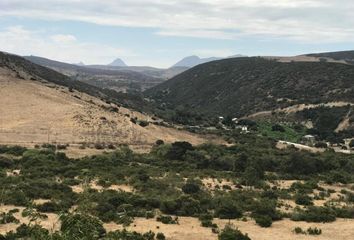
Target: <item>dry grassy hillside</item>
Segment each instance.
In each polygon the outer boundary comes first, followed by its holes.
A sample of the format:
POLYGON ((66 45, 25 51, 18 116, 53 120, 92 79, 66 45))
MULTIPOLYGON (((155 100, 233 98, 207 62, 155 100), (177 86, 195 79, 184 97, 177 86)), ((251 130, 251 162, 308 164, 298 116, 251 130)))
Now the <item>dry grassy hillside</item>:
POLYGON ((130 119, 135 117, 139 120, 152 121, 151 117, 114 105, 110 105, 94 97, 75 91, 71 91, 66 87, 59 86, 45 81, 36 81, 30 80, 30 77, 23 73, 19 74, 4 67, 0 69, 0 144, 20 144, 51 143, 55 142, 62 143, 108 143, 138 145, 150 145, 154 144, 156 140, 161 139, 167 142, 171 142, 185 140, 197 145, 206 141, 198 136, 189 133, 151 124, 145 127, 133 123, 130 119))

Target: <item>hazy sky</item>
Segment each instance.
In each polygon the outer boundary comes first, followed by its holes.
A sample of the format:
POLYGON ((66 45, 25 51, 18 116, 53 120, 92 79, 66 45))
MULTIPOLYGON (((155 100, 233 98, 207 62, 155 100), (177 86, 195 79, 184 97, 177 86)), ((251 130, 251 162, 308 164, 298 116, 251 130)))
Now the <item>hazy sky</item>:
POLYGON ((184 56, 191 55, 222 57, 235 54, 256 55, 291 55, 314 52, 345 50, 354 49, 354 0, 349 0, 0 0, 0 50, 23 55, 37 55, 67 62, 83 62, 87 64, 106 64, 118 57, 123 59, 128 65, 150 65, 160 67, 168 67, 184 56))

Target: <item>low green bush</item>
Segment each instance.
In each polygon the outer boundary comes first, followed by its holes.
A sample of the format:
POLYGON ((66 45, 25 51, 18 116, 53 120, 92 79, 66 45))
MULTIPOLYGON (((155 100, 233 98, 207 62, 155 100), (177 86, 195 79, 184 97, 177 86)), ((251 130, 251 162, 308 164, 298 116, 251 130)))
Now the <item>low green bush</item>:
POLYGON ((164 224, 177 224, 178 222, 178 217, 172 218, 171 216, 161 215, 163 216, 159 216, 155 219, 159 222, 162 222, 164 224))
POLYGON ((218 236, 218 240, 251 240, 248 236, 247 234, 244 234, 239 230, 230 225, 226 225, 225 227, 218 236))

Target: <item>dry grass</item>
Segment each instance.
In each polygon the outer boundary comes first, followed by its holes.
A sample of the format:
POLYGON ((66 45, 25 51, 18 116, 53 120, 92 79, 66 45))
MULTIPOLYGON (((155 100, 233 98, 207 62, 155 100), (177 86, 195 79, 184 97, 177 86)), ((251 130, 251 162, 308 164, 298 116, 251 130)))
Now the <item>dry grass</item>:
MULTIPOLYGON (((268 228, 262 228, 256 225, 254 221, 250 220, 246 222, 234 220, 230 222, 237 227, 243 232, 248 233, 252 240, 282 240, 315 239, 311 236, 297 235, 292 232, 293 229, 298 226, 306 230, 308 227, 318 227, 322 229, 323 234, 314 238, 318 240, 332 240, 336 239, 341 240, 352 240, 352 236, 354 235, 354 220, 346 220, 340 219, 335 222, 326 224, 318 223, 295 222, 288 220, 284 220, 273 223, 272 227, 268 228)), ((161 232, 165 234, 168 240, 184 240, 188 239, 199 240, 217 240, 217 235, 212 233, 210 228, 201 227, 198 219, 189 217, 179 217, 179 225, 166 225, 151 219, 137 218, 127 229, 143 233, 151 230, 155 232, 161 232)), ((105 229, 112 231, 124 228, 120 225, 111 223, 109 224, 105 224, 105 229)), ((228 222, 228 220, 223 220, 215 219, 214 222, 222 229, 228 222)))
MULTIPOLYGON (((125 191, 123 192, 134 192, 135 190, 133 187, 126 184, 112 184, 111 186, 107 187, 106 188, 97 184, 97 181, 92 181, 88 186, 89 188, 94 189, 100 192, 104 190, 125 191)), ((85 188, 83 184, 79 184, 81 185, 77 185, 71 186, 73 192, 77 193, 81 193, 84 192, 84 188, 85 188)))
MULTIPOLYGON (((340 240, 351 240, 354 233, 354 219, 339 219, 335 222, 326 224, 318 223, 294 222, 288 219, 280 221, 274 222, 271 228, 262 228, 256 225, 252 219, 245 222, 232 219, 231 223, 245 233, 248 233, 252 240, 256 240, 260 239, 265 240, 300 240, 304 239, 331 240, 337 239, 340 240), (300 227, 305 230, 310 227, 322 228, 322 235, 316 237, 301 235, 296 235, 291 231, 296 227, 300 227)), ((179 217, 179 224, 175 225, 166 225, 158 222, 154 219, 136 218, 132 224, 126 229, 143 233, 151 230, 155 232, 161 232, 165 234, 168 240, 184 240, 188 239, 199 240, 217 240, 217 235, 212 233, 210 228, 201 227, 199 219, 190 217, 179 217)), ((38 223, 50 231, 55 231, 60 229, 60 222, 57 214, 46 214, 49 219, 41 220, 38 223)), ((24 208, 7 205, 5 206, 0 206, 0 212, 7 212, 15 208, 19 209, 20 213, 15 213, 15 217, 25 224, 29 222, 29 218, 24 218, 20 215, 24 208)), ((0 226, 0 235, 10 231, 15 231, 19 224, 6 224, 0 226)), ((105 229, 108 231, 122 230, 124 226, 113 223, 104 224, 105 229)), ((229 221, 227 220, 213 219, 221 230, 229 221)))
MULTIPOLYGON (((13 223, 7 224, 0 224, 0 234, 6 234, 6 233, 11 231, 15 231, 18 226, 23 223, 28 225, 29 221, 30 220, 26 217, 22 217, 22 211, 25 209, 22 207, 18 207, 10 205, 0 205, 0 213, 7 212, 13 209, 19 209, 19 212, 15 213, 14 216, 21 222, 18 224, 13 223)), ((45 219, 37 220, 38 224, 52 232, 56 231, 60 229, 60 225, 59 216, 56 214, 50 213, 46 213, 45 215, 49 218, 45 219)))
MULTIPOLYGON (((131 122, 130 117, 136 117, 140 120, 153 121, 149 116, 120 107, 118 113, 104 109, 110 106, 98 99, 79 92, 71 92, 66 88, 52 84, 17 78, 14 72, 0 67, 0 144, 15 144, 34 147, 34 144, 51 143, 67 143, 75 145, 83 142, 90 143, 108 143, 133 145, 136 150, 147 151, 159 138, 168 143, 179 141, 188 141, 195 145, 210 141, 204 137, 184 131, 150 124, 145 128, 131 122)), ((77 156, 97 153, 97 151, 70 147, 67 151, 70 156, 77 156)))
POLYGON ((210 191, 221 190, 223 189, 223 186, 227 186, 234 190, 236 189, 236 187, 234 183, 226 179, 207 178, 206 178, 205 178, 201 180, 205 188, 210 191))

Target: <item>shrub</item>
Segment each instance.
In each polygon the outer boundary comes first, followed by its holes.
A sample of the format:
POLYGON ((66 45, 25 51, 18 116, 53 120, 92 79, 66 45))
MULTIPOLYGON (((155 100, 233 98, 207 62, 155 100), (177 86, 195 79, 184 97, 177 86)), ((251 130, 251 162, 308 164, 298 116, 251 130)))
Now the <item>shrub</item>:
POLYGON ((316 144, 315 142, 315 147, 318 148, 327 148, 328 147, 327 143, 323 142, 317 142, 316 144))
POLYGON ((156 238, 158 240, 165 240, 166 238, 164 234, 162 233, 157 233, 156 238))
POLYGON ((177 217, 173 219, 171 216, 167 216, 163 215, 164 216, 159 216, 155 219, 159 222, 162 222, 164 224, 176 224, 178 223, 178 219, 177 217))
POLYGON ((183 186, 182 187, 182 191, 186 194, 192 194, 196 193, 200 191, 200 188, 198 184, 192 182, 188 182, 183 186))
POLYGON ((201 225, 204 227, 215 227, 215 225, 217 225, 212 223, 213 217, 211 214, 203 214, 199 216, 199 220, 201 221, 201 225))
POLYGON ((101 150, 105 148, 105 146, 103 144, 99 143, 95 143, 94 148, 98 150, 101 150))
POLYGON ((215 215, 221 219, 234 219, 242 217, 242 213, 236 204, 234 203, 230 200, 227 200, 223 202, 216 208, 215 213, 215 215))
POLYGON ((260 216, 256 216, 255 219, 256 223, 260 226, 263 227, 267 228, 265 227, 270 227, 272 224, 272 218, 270 216, 264 215, 258 215, 260 216))
POLYGON ((108 144, 107 147, 108 149, 113 150, 117 148, 112 144, 108 144))
POLYGON ((7 213, 1 213, 0 216, 0 224, 16 223, 17 225, 19 222, 20 221, 13 216, 13 212, 9 212, 7 213))
POLYGON ((0 169, 9 168, 10 168, 14 165, 14 161, 10 159, 6 158, 2 156, 0 156, 0 169))
MULTIPOLYGON (((17 239, 29 239, 42 240, 52 239, 49 234, 49 231, 41 226, 36 224, 37 225, 28 225, 22 224, 17 228, 15 233, 11 231, 12 232, 7 233, 4 239, 8 240, 17 239)), ((58 237, 56 238, 52 238, 55 239, 61 239, 58 237)))
POLYGON ((60 211, 60 207, 57 203, 53 202, 46 202, 41 205, 37 206, 37 210, 41 212, 55 212, 60 211))
MULTIPOLYGON (((154 233, 150 231, 143 234, 135 232, 130 232, 125 229, 123 230, 118 230, 113 232, 109 232, 105 238, 103 238, 101 239, 108 240, 153 240, 155 237, 155 233, 154 233)), ((87 239, 86 237, 85 240, 87 239)))
POLYGON ((145 121, 139 121, 139 125, 142 127, 145 127, 149 125, 149 122, 145 121))
POLYGON ((130 121, 135 124, 137 124, 137 118, 130 118, 130 121))
POLYGON ((248 236, 247 234, 243 234, 240 230, 236 229, 230 225, 226 225, 225 227, 218 236, 218 240, 251 240, 248 236))
POLYGON ((316 227, 314 228, 312 228, 311 227, 307 229, 307 233, 310 235, 321 235, 322 234, 322 230, 316 227))
POLYGON ((63 150, 67 149, 68 145, 57 144, 59 145, 56 146, 57 150, 63 150))
POLYGON ((272 126, 272 131, 274 131, 285 132, 285 128, 282 126, 278 124, 276 124, 272 126))
POLYGON ((295 198, 295 203, 301 205, 308 206, 313 205, 312 199, 308 195, 302 194, 297 194, 295 198))
POLYGON ((300 227, 295 227, 293 231, 295 234, 306 234, 306 232, 300 227))
POLYGON ((319 207, 311 206, 307 208, 309 209, 303 210, 297 210, 294 213, 291 218, 294 221, 298 221, 317 222, 332 222, 336 220, 336 216, 335 212, 331 209, 326 207, 319 207))
POLYGON ((166 156, 168 159, 175 160, 182 160, 183 157, 188 150, 192 150, 194 149, 192 145, 188 142, 174 142, 176 143, 172 143, 172 145, 168 152, 167 152, 166 156))
POLYGON ((47 149, 51 149, 49 150, 55 151, 56 150, 56 146, 52 144, 46 143, 44 145, 43 143, 41 147, 47 149))
POLYGON ((164 141, 160 139, 158 139, 155 144, 159 146, 159 145, 163 145, 164 143, 164 141))
POLYGON ((0 154, 5 153, 17 156, 22 156, 23 154, 27 149, 23 147, 19 146, 6 146, 0 145, 0 154))

